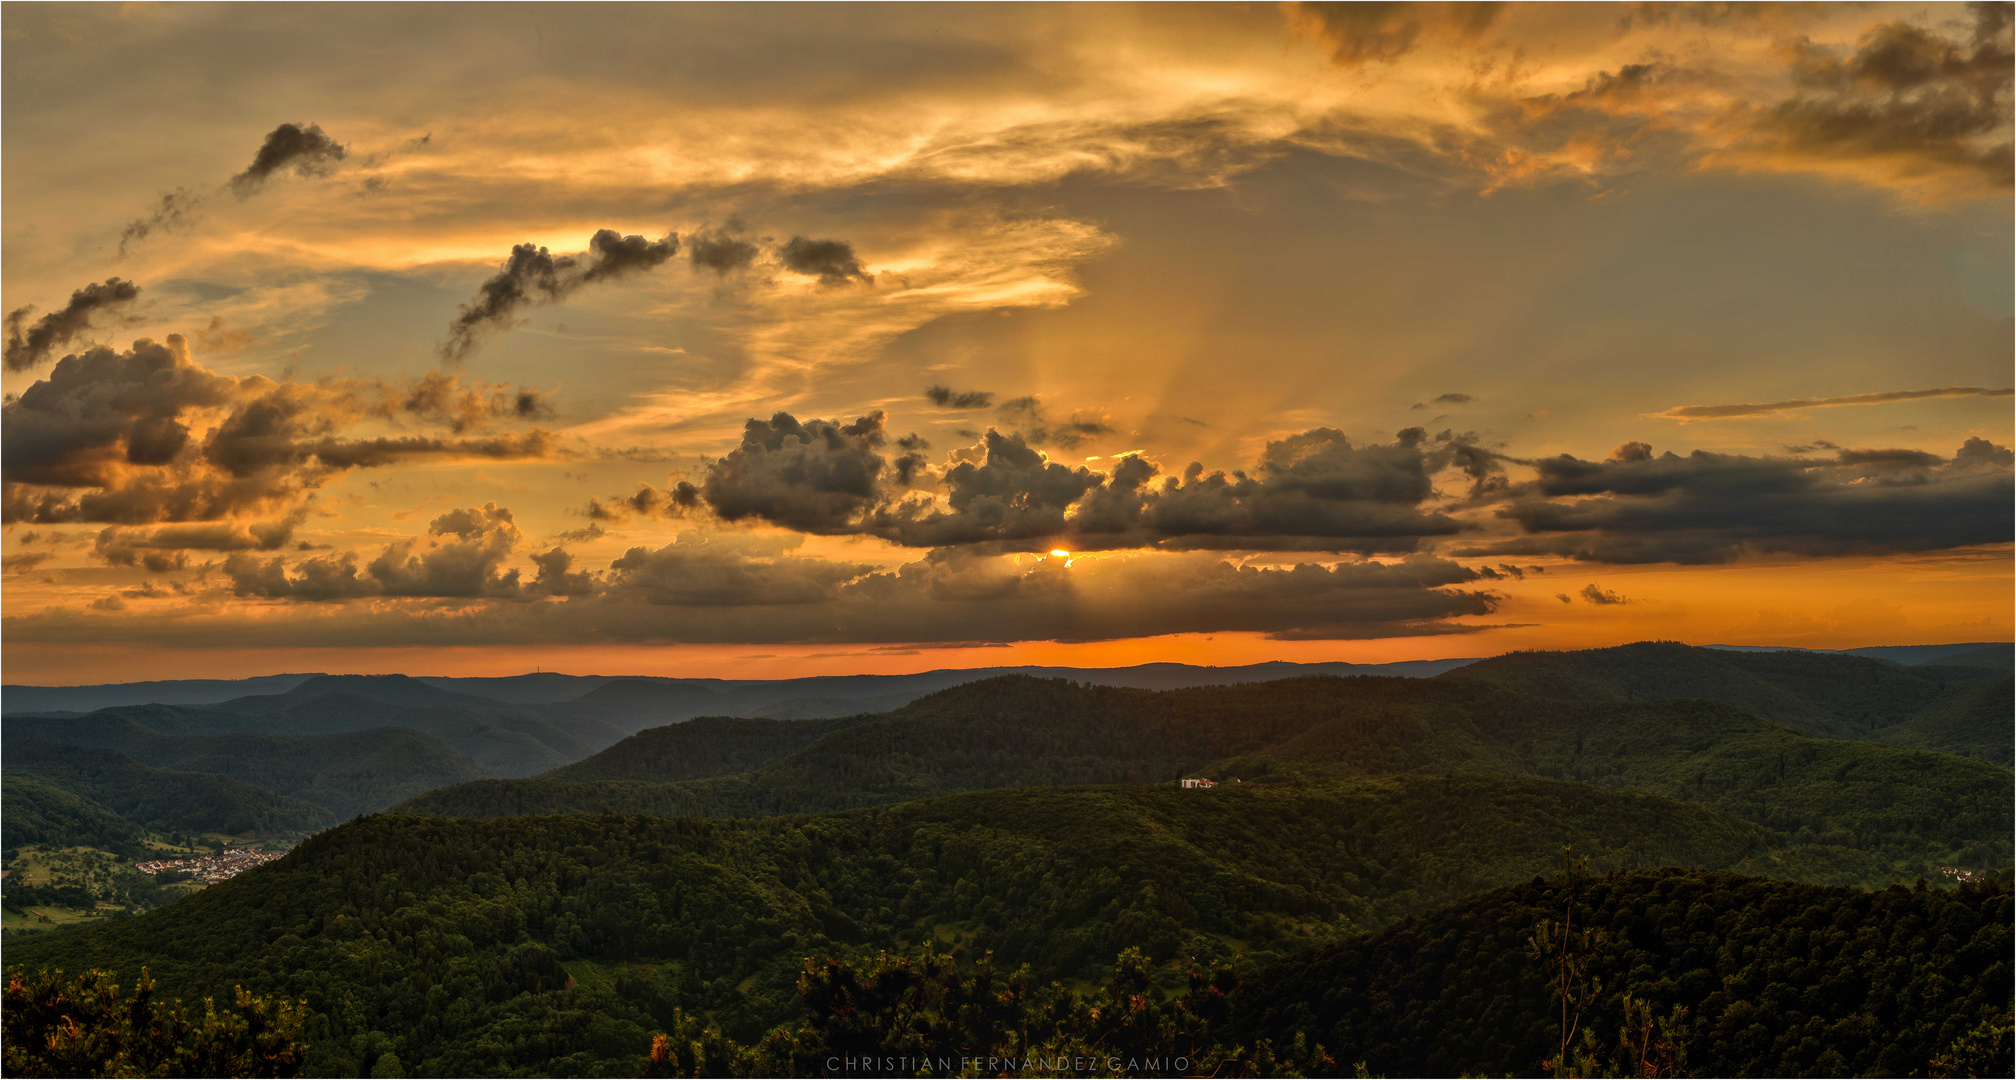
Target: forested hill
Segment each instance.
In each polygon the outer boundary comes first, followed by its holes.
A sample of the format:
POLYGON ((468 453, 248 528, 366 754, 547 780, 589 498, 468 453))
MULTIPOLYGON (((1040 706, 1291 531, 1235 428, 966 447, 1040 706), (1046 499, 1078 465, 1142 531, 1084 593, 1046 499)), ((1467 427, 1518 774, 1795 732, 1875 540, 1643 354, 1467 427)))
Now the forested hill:
POLYGON ((699 779, 749 771, 776 761, 822 737, 875 719, 869 714, 834 720, 790 720, 705 717, 645 730, 579 762, 543 774, 542 780, 559 781, 637 780, 660 782, 699 779))
MULTIPOLYGON (((1580 1022, 1598 1048, 1595 1075, 1638 1075, 1639 1055, 1618 1053, 1626 992, 1644 1002, 1659 1021, 1684 1008, 1673 1033, 1688 1076, 1827 1076, 2008 1075, 2011 996, 2011 897, 2007 884, 1939 892, 1901 887, 1865 892, 1722 874, 1665 870, 1592 879, 1576 885, 1571 924, 1598 936, 1588 955, 1590 973, 1603 987, 1580 1022), (1999 1071, 1928 1071, 1928 1062, 1982 1026, 1999 1027, 1999 1071)), ((1570 882, 1535 880, 1417 916, 1391 928, 1283 959, 1246 977, 1232 996, 1232 1034, 1241 1039, 1303 1035, 1343 1062, 1364 1062, 1372 1076, 1537 1075, 1542 1060, 1558 1057, 1559 999, 1527 943, 1538 924, 1570 921, 1570 882)))
MULTIPOLYGON (((11 796, 14 786, 38 782, 58 788, 122 819, 125 834, 142 829, 165 833, 298 834, 331 822, 329 810, 246 782, 211 773, 164 770, 141 765, 113 749, 67 746, 31 739, 8 742, 4 760, 4 782, 11 796)), ((6 847, 11 850, 26 844, 51 843, 24 820, 16 820, 10 809, 5 821, 6 847)))
MULTIPOLYGON (((615 810, 675 816, 757 816, 889 803, 960 790, 1087 783, 1171 783, 1186 773, 1264 785, 1308 783, 1332 777, 1461 771, 1561 778, 1704 804, 1776 830, 1791 842, 1824 843, 1883 854, 1907 880, 1933 861, 1993 865, 2010 855, 2011 773, 1983 762, 1874 743, 1811 738, 1762 718, 1713 702, 1569 702, 1516 693, 1488 680, 1314 679, 1155 693, 1010 677, 948 690, 881 717, 866 718, 788 752, 784 740, 764 743, 782 757, 746 773, 658 784, 660 752, 677 742, 678 726, 626 740, 588 766, 529 781, 485 781, 437 790, 400 804, 400 812, 480 816, 615 810), (603 771, 633 780, 571 780, 603 771)), ((756 739, 730 735, 751 721, 719 721, 706 735, 753 747, 756 739)))
POLYGON ((1517 652, 1482 661, 1437 677, 1438 681, 1487 681, 1537 696, 1577 700, 1649 701, 1692 698, 1719 701, 1779 722, 1804 733, 1830 738, 1891 741, 2010 763, 2012 732, 2009 713, 1977 704, 1983 694, 2007 696, 2010 676, 2004 671, 1974 666, 1904 666, 1877 659, 1796 651, 1746 652, 1691 647, 1675 643, 1642 642, 1615 648, 1569 652, 1517 652), (1976 723, 1936 722, 1957 710, 1967 713, 1976 723))
POLYGON ((1040 978, 1099 978, 1122 948, 1141 947, 1159 962, 1282 955, 1550 869, 1568 842, 1610 868, 1694 865, 1794 874, 1839 856, 1826 850, 1772 850, 1765 830, 1697 806, 1551 780, 1474 775, 1394 778, 1312 787, 1249 785, 1213 792, 1141 786, 990 791, 816 817, 733 821, 595 816, 465 820, 378 815, 314 836, 288 857, 140 918, 9 944, 8 963, 131 970, 147 963, 168 994, 227 993, 232 985, 309 1000, 321 1029, 310 1032, 322 1073, 359 1075, 383 1039, 419 1075, 601 1074, 598 1054, 641 1053, 650 1028, 668 1023, 672 1005, 708 1010, 745 1038, 793 1015, 791 983, 803 956, 937 948, 1032 967, 1040 978))

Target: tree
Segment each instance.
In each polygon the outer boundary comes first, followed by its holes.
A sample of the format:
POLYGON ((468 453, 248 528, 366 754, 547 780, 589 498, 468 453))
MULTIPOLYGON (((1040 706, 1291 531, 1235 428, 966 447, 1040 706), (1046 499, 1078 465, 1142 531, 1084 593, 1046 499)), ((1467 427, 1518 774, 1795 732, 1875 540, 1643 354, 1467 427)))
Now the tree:
POLYGON ((212 999, 205 999, 202 1018, 191 1020, 179 1000, 166 1004, 155 997, 153 980, 144 967, 130 995, 123 997, 114 973, 95 968, 71 980, 60 969, 29 974, 17 966, 8 972, 0 1021, 0 1051, 6 1075, 30 1077, 176 1076, 241 1077, 290 1077, 299 1076, 307 1051, 299 1040, 305 1016, 300 1006, 251 996, 238 987, 232 1005, 220 1011, 212 999))

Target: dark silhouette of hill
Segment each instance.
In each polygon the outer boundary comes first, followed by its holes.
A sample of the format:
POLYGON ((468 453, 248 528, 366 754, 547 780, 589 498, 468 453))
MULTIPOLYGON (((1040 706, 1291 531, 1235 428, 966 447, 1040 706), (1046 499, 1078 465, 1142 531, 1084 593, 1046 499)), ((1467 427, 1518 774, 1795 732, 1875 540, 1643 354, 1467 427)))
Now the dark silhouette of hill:
POLYGON ((1877 739, 1965 699, 1971 686, 2007 677, 1976 667, 1925 666, 1905 667, 1875 659, 1798 651, 1746 652, 1698 648, 1671 643, 1645 642, 1615 648, 1574 652, 1520 652, 1482 661, 1438 678, 1489 681, 1536 696, 1580 700, 1646 701, 1691 698, 1719 701, 1823 738, 1877 739))

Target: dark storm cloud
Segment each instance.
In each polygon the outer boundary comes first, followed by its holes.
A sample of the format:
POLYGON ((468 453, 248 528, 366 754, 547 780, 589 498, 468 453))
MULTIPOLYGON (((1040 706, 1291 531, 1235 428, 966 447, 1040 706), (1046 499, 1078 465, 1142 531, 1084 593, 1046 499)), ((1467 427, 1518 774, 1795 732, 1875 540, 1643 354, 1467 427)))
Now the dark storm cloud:
POLYGON ((510 328, 517 311, 531 305, 559 302, 584 285, 639 274, 663 264, 676 254, 680 242, 674 233, 653 242, 640 235, 625 235, 603 228, 590 237, 589 251, 580 256, 555 256, 546 249, 529 243, 515 245, 499 272, 480 285, 476 297, 462 306, 439 353, 444 362, 459 363, 477 348, 482 334, 510 328))
POLYGON ((838 286, 857 281, 868 282, 872 281, 859 262, 850 243, 836 240, 817 240, 796 235, 776 251, 785 268, 799 274, 818 277, 823 286, 838 286))
POLYGON ((6 316, 7 341, 4 352, 4 364, 8 371, 24 371, 37 366, 78 336, 93 328, 93 317, 101 311, 131 302, 137 298, 141 288, 130 281, 114 277, 75 290, 64 308, 44 316, 29 326, 27 320, 35 310, 32 305, 15 309, 6 316))
POLYGON ((732 222, 728 231, 704 230, 688 238, 689 261, 695 269, 711 271, 721 276, 748 266, 760 254, 758 246, 735 235, 735 226, 732 222))
POLYGON ((924 394, 926 398, 938 407, 959 410, 983 409, 991 406, 994 394, 986 391, 974 391, 956 392, 942 385, 933 385, 926 388, 924 394))
POLYGON ((1286 4, 1292 22, 1324 43, 1338 64, 1352 68, 1374 62, 1391 63, 1424 43, 1449 43, 1473 40, 1487 32, 1503 5, 1489 2, 1303 2, 1286 4))
POLYGON ((319 175, 346 156, 346 148, 329 137, 315 124, 302 125, 283 123, 268 134, 248 167, 230 180, 229 187, 242 199, 256 193, 274 173, 290 168, 300 175, 319 175))
POLYGON ((1710 564, 1727 562, 1747 553, 1787 553, 1813 556, 1904 553, 2008 542, 2015 531, 2010 450, 1972 438, 1950 459, 1913 450, 1839 450, 1832 460, 1695 453, 1654 455, 1644 443, 1626 443, 1608 461, 1588 462, 1565 455, 1530 462, 1539 477, 1508 489, 1499 516, 1517 523, 1527 536, 1458 550, 1458 555, 1556 554, 1593 562, 1710 564))
POLYGON ((1979 396, 1988 397, 2009 397, 2016 394, 2016 390, 1965 386, 1957 386, 1922 390, 1885 392, 1825 398, 1795 399, 1767 403, 1674 407, 1652 415, 1678 420, 1719 419, 1769 415, 1794 410, 1819 407, 1874 404, 1914 400, 1979 396))
POLYGON ((1965 171, 1996 187, 2009 187, 2012 181, 2011 88, 2016 59, 2011 50, 2011 4, 1976 3, 1971 36, 1958 41, 1900 22, 1882 23, 1866 33, 1851 54, 1843 58, 1803 40, 1796 45, 1790 72, 1800 91, 1761 118, 1758 134, 1772 150, 1791 156, 1843 159, 1880 158, 1907 162, 1917 169, 1965 171))

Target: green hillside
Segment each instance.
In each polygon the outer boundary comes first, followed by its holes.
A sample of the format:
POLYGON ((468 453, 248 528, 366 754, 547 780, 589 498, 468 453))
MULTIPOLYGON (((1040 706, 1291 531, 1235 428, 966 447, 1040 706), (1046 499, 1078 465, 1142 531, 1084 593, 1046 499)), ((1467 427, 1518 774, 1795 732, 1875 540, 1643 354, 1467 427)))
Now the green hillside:
POLYGON ((587 762, 534 780, 480 782, 430 792, 400 805, 401 812, 471 816, 617 811, 674 816, 747 817, 879 805, 965 790, 1106 783, 1169 783, 1189 773, 1265 786, 1397 773, 1483 772, 1570 780, 1699 803, 1775 830, 1791 842, 1850 847, 1877 854, 1907 881, 1932 863, 1997 864, 2010 856, 2012 774, 1987 763, 1875 743, 1809 738, 1768 720, 1710 701, 1612 702, 1561 701, 1512 692, 1490 681, 1310 677, 1270 683, 1159 692, 1093 687, 1015 676, 955 687, 881 717, 859 718, 749 772, 671 783, 684 770, 714 772, 713 746, 735 737, 753 745, 763 721, 720 721, 685 734, 691 723, 647 731, 587 762))
MULTIPOLYGON (((21 740, 8 743, 5 760, 5 783, 10 789, 17 781, 34 780, 78 795, 138 826, 158 832, 294 834, 330 823, 330 811, 297 799, 280 796, 264 788, 216 774, 172 771, 143 766, 113 749, 65 746, 38 740, 21 740)), ((16 824, 11 818, 4 823, 9 849, 37 841, 16 837, 16 824)))
POLYGON ((459 820, 379 815, 314 836, 288 857, 143 917, 13 946, 10 964, 152 968, 165 990, 190 995, 241 982, 254 992, 304 996, 319 1015, 311 1032, 322 1072, 356 1069, 354 1054, 387 1044, 417 1073, 454 1075, 581 1071, 576 1054, 641 1054, 644 1035, 676 1005, 710 1012, 746 1038, 793 1015, 791 981, 804 955, 923 947, 1031 965, 1039 978, 1098 979, 1120 949, 1138 945, 1158 962, 1278 956, 1548 870, 1568 842, 1610 868, 1683 865, 1781 870, 1781 859, 1857 859, 1852 853, 1772 852, 1764 829, 1670 800, 1537 779, 1473 775, 1388 778, 1315 787, 1248 785, 1210 792, 1146 786, 992 791, 808 818, 714 821, 617 816, 459 820))
MULTIPOLYGON (((1582 883, 1574 903, 1573 924, 1603 936, 1588 957, 1602 989, 1581 1021, 1609 1068, 1637 1066, 1635 1053, 1616 1062, 1626 991, 1647 1002, 1655 1018, 1684 1007, 1676 1033, 1686 1076, 1818 1076, 2007 1075, 2012 901, 2007 884, 1934 892, 1899 888, 1864 892, 1721 874, 1666 870, 1598 878, 1582 883), (2001 1025, 2000 1071, 1926 1072, 1927 1062, 1984 1023, 2001 1025)), ((1567 920, 1568 884, 1536 881, 1456 903, 1375 933, 1281 960, 1246 977, 1231 998, 1233 1038, 1305 1035, 1343 1062, 1363 1061, 1374 1076, 1539 1075, 1541 1060, 1558 1056, 1559 1000, 1527 944, 1537 923, 1567 920)))
MULTIPOLYGON (((2008 676, 1987 668, 1960 666, 1907 667, 1877 659, 1796 651, 1746 652, 1688 647, 1677 643, 1642 642, 1614 648, 1571 652, 1517 652, 1486 660, 1436 677, 1436 681, 1485 681, 1540 697, 1581 700, 1648 701, 1691 698, 1717 701, 1774 720, 1803 733, 1829 738, 1870 739, 1967 701, 1970 691, 2008 676)), ((1949 746, 1929 738, 1923 748, 1962 753, 1972 742, 1949 746)), ((2010 737, 2009 714, 2000 714, 2006 744, 2010 737)))
POLYGON ((837 720, 742 719, 723 717, 703 717, 641 731, 590 757, 544 774, 541 779, 569 782, 619 780, 666 782, 697 779, 749 771, 776 761, 823 736, 872 719, 863 715, 837 720))
POLYGON ((139 828, 115 812, 57 784, 35 776, 8 772, 0 786, 0 831, 5 831, 1 843, 9 854, 29 845, 53 848, 92 847, 124 854, 137 854, 143 847, 139 828))
POLYGON ((166 734, 127 715, 137 711, 148 720, 187 730, 203 719, 169 706, 139 710, 107 710, 74 719, 10 719, 5 728, 9 755, 24 739, 35 738, 67 745, 112 749, 144 765, 177 772, 214 774, 314 804, 336 819, 371 812, 441 785, 464 782, 487 775, 481 767, 425 735, 403 728, 386 728, 327 735, 272 735, 248 733, 192 735, 166 734))

